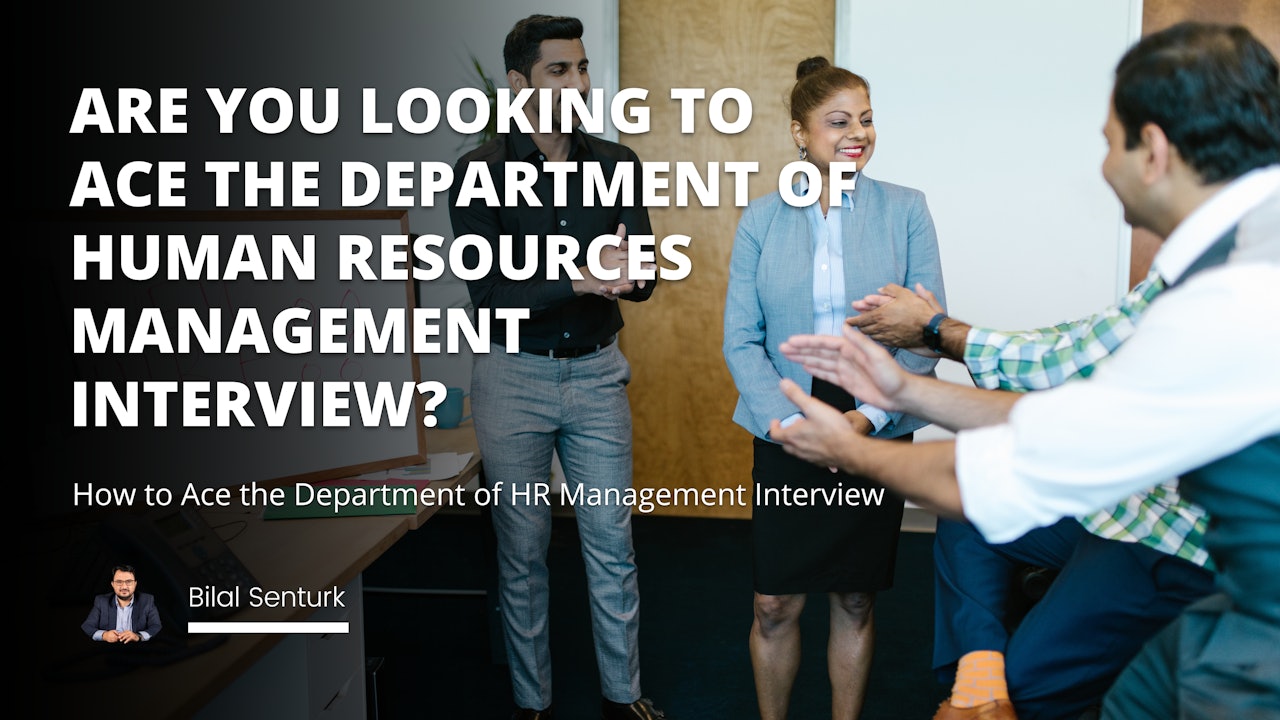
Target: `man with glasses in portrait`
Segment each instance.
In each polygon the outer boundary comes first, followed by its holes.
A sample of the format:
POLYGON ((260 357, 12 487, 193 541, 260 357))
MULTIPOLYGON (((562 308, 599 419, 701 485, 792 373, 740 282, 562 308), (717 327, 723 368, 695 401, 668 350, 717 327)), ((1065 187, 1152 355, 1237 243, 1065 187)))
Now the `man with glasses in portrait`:
POLYGON ((93 607, 81 627, 94 641, 125 644, 135 642, 147 642, 161 630, 160 618, 152 595, 137 592, 136 570, 130 565, 119 565, 112 568, 111 592, 95 596, 93 607))

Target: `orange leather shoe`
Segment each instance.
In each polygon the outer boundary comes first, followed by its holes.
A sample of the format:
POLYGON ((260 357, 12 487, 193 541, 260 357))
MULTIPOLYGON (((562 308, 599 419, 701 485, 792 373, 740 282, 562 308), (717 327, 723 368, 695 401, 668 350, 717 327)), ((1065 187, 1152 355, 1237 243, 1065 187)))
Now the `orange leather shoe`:
POLYGON ((951 705, 949 699, 941 704, 933 719, 934 720, 1017 720, 1012 703, 1008 700, 997 700, 973 707, 967 708, 956 707, 951 705))

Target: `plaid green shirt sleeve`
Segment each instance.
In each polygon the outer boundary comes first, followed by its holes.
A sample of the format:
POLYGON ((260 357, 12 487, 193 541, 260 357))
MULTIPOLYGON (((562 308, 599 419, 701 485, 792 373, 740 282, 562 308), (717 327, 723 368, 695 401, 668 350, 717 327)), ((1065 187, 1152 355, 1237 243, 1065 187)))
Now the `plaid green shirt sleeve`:
MULTIPOLYGON (((1154 270, 1113 307, 1078 321, 1028 331, 1012 333, 973 327, 967 337, 964 361, 977 387, 1021 392, 1055 387, 1077 377, 1089 377, 1100 362, 1132 335, 1139 319, 1154 297, 1165 288, 1162 280, 1154 270)), ((1181 498, 1173 481, 1128 498, 1119 505, 1079 519, 1087 531, 1104 538, 1140 543, 1203 566, 1212 567, 1203 541, 1208 515, 1199 507, 1181 498)))
POLYGON ((976 385, 981 388, 1020 391, 1045 389, 1059 385, 1075 377, 1089 377, 1099 361, 1108 356, 1133 333, 1137 321, 1152 299, 1165 287, 1154 270, 1117 304, 1099 313, 1081 320, 1029 331, 1012 333, 973 327, 967 337, 964 361, 976 385))

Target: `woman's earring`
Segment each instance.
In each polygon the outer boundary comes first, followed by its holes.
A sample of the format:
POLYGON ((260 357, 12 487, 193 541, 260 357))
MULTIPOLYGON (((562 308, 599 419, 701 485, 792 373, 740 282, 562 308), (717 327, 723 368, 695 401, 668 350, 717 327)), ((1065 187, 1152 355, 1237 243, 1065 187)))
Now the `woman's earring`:
POLYGON ((799 159, 802 161, 806 160, 808 155, 806 146, 799 146, 798 151, 799 159))

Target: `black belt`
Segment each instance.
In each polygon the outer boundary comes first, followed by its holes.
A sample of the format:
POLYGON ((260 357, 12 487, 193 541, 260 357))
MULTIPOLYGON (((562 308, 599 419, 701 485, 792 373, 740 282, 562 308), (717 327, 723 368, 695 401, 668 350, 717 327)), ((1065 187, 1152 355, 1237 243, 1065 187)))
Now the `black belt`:
POLYGON ((521 352, 528 354, 555 359, 570 359, 577 358, 594 353, 611 345, 616 340, 616 334, 601 343, 593 346, 547 349, 531 349, 521 348, 521 352))

